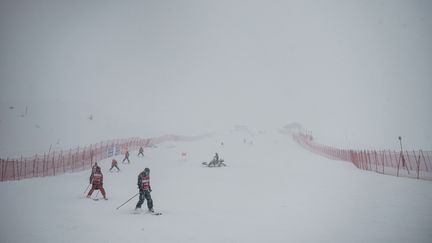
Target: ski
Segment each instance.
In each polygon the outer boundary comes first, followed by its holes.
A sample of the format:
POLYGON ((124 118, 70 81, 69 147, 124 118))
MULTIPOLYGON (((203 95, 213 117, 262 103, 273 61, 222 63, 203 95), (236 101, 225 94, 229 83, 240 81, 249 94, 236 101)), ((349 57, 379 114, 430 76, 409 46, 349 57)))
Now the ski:
POLYGON ((222 160, 220 160, 217 162, 213 161, 209 162, 202 162, 202 165, 209 167, 220 167, 225 166, 223 167, 227 166, 224 162, 223 158, 222 160))
POLYGON ((134 210, 133 209, 132 214, 148 214, 156 216, 162 215, 162 213, 160 212, 153 212, 138 210, 134 210))
POLYGON ((105 200, 109 200, 106 198, 91 198, 92 200, 97 201, 104 199, 105 200))

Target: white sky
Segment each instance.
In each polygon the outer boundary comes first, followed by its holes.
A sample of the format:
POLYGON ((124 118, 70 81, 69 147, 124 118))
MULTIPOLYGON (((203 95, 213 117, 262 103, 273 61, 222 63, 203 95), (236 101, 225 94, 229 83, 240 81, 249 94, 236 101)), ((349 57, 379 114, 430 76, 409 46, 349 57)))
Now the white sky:
POLYGON ((245 124, 258 128, 276 128, 296 120, 309 129, 323 142, 340 146, 398 148, 397 135, 403 135, 407 147, 432 149, 432 46, 432 3, 428 1, 163 1, 116 1, 0 0, 0 145, 5 149, 6 144, 17 146, 31 146, 44 140, 48 145, 59 138, 76 145, 115 137, 150 136, 172 133, 193 135, 231 127, 236 124, 245 124), (26 104, 29 108, 28 122, 17 121, 17 114, 24 111, 26 104), (90 114, 95 115, 92 122, 85 118, 90 114), (36 132, 34 124, 38 124, 41 128, 36 132))

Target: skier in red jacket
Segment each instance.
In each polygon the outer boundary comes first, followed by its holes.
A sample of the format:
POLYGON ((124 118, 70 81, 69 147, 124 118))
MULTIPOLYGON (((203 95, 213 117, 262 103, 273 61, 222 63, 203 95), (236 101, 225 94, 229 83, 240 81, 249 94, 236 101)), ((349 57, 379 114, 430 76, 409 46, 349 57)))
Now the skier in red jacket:
POLYGON ((140 196, 139 195, 139 200, 136 206, 135 210, 137 210, 141 207, 144 202, 144 200, 147 200, 147 206, 149 211, 153 213, 154 212, 153 207, 153 202, 151 196, 151 190, 149 173, 150 175, 150 169, 145 167, 144 171, 139 174, 138 179, 138 185, 140 196))
POLYGON ((100 168, 96 168, 96 171, 90 175, 90 184, 92 184, 92 188, 91 189, 87 195, 87 198, 90 198, 94 190, 100 190, 102 194, 104 199, 107 200, 105 191, 103 187, 103 175, 100 168))
POLYGON ((112 165, 110 169, 109 168, 110 173, 111 171, 114 167, 117 168, 118 171, 120 171, 119 167, 118 166, 118 162, 114 159, 112 159, 112 165))

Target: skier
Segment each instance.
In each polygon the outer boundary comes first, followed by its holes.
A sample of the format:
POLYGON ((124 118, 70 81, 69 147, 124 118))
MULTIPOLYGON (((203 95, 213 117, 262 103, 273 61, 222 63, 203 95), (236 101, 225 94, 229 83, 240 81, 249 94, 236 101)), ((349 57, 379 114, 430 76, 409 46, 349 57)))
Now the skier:
POLYGON ((102 194, 104 199, 107 200, 105 191, 103 187, 103 175, 101 171, 100 167, 98 167, 95 172, 90 176, 90 184, 92 184, 92 188, 91 189, 87 195, 87 198, 90 198, 94 190, 100 190, 102 194))
POLYGON ((118 162, 114 159, 112 159, 112 165, 110 169, 109 168, 110 173, 111 171, 114 167, 117 168, 118 171, 120 171, 119 167, 118 166, 118 162))
POLYGON ((213 160, 215 163, 215 164, 219 163, 219 156, 217 152, 216 152, 214 157, 213 160))
POLYGON ((90 174, 94 174, 97 170, 98 168, 100 170, 101 169, 98 165, 96 161, 95 163, 92 167, 92 173, 90 174))
POLYGON ((187 158, 187 153, 186 152, 182 152, 181 154, 181 158, 182 160, 186 160, 187 158))
POLYGON ((143 152, 144 152, 143 146, 142 148, 141 146, 139 150, 138 157, 141 153, 142 156, 144 156, 143 152))
POLYGON ((145 200, 147 200, 147 206, 149 211, 153 213, 154 211, 153 206, 153 202, 151 196, 151 191, 150 180, 149 173, 150 175, 150 170, 149 168, 145 168, 138 176, 138 180, 137 184, 139 189, 140 197, 139 195, 139 200, 136 206, 135 210, 136 210, 140 209, 145 200))
POLYGON ((215 155, 208 165, 210 168, 210 166, 214 166, 214 167, 218 165, 219 163, 219 156, 217 152, 216 151, 215 155))
POLYGON ((125 156, 125 157, 122 162, 123 164, 127 159, 128 163, 130 163, 129 156, 129 151, 126 151, 125 156))

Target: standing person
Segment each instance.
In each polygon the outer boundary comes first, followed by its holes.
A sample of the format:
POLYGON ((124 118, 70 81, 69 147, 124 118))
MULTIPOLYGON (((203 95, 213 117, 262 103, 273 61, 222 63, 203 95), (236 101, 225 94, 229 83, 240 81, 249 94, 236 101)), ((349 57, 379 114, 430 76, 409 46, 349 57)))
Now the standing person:
POLYGON ((130 163, 129 156, 129 151, 126 151, 125 156, 125 157, 122 162, 123 164, 127 159, 128 163, 130 163))
POLYGON ((153 202, 151 196, 151 191, 150 180, 149 173, 150 175, 150 170, 149 168, 145 168, 138 176, 138 180, 137 184, 139 189, 140 197, 139 195, 139 200, 136 206, 135 210, 136 210, 140 209, 145 200, 147 200, 147 206, 149 211, 153 213, 154 211, 153 206, 153 202))
POLYGON ((114 159, 112 159, 112 165, 110 169, 108 170, 111 171, 114 167, 117 168, 118 171, 120 171, 119 167, 118 166, 118 162, 114 159))
POLYGON ((139 150, 138 157, 141 153, 142 156, 144 156, 143 151, 144 153, 144 150, 142 146, 141 146, 139 150))
POLYGON ((216 152, 212 160, 208 163, 208 167, 214 166, 214 167, 218 165, 219 161, 219 156, 217 152, 216 152))
POLYGON ((91 189, 87 195, 87 198, 90 198, 94 190, 100 190, 102 194, 104 199, 107 200, 105 191, 103 187, 103 175, 101 171, 100 167, 96 169, 95 173, 92 173, 90 177, 90 184, 92 184, 92 188, 91 189))
POLYGON ((94 174, 97 170, 98 168, 100 170, 101 169, 98 165, 96 161, 95 163, 92 167, 92 174, 94 174))
POLYGON ((217 152, 216 152, 214 157, 213 160, 216 164, 219 162, 219 156, 217 152))

